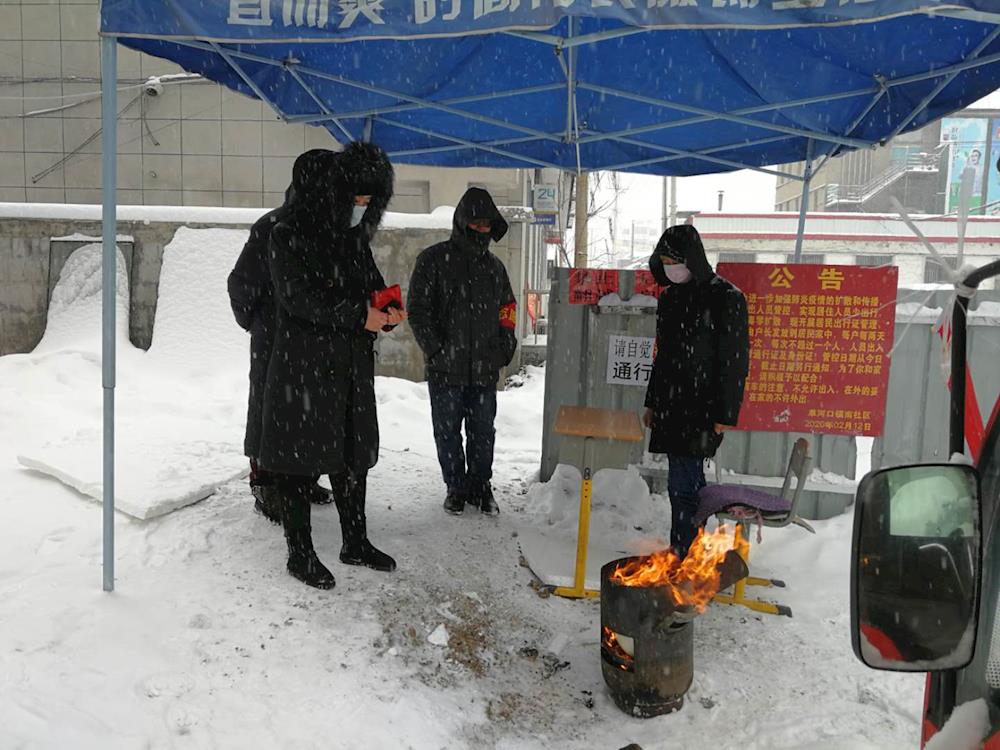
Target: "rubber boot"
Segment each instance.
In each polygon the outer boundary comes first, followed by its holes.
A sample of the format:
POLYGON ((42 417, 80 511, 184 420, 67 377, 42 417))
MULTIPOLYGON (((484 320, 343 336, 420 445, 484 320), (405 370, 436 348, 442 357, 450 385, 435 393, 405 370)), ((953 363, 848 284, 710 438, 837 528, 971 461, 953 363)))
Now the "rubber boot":
POLYGON ((273 524, 278 525, 282 524, 280 501, 281 495, 277 487, 270 485, 259 485, 256 487, 254 508, 256 512, 262 515, 273 524))
POLYGON ((318 558, 313 547, 311 536, 311 510, 306 491, 309 485, 297 485, 290 487, 282 487, 281 501, 282 521, 288 548, 287 570, 290 574, 304 583, 319 589, 332 589, 336 583, 334 577, 318 558))
POLYGON ((449 488, 443 505, 445 512, 451 515, 462 515, 467 500, 471 502, 466 492, 457 488, 449 488))
POLYGON ((334 493, 341 522, 343 544, 339 558, 342 563, 350 565, 364 566, 380 571, 388 572, 396 569, 396 562, 392 557, 374 547, 367 538, 365 506, 366 500, 366 476, 350 476, 343 480, 343 491, 336 487, 334 493))
POLYGON ((327 505, 333 502, 333 498, 332 493, 321 486, 317 484, 312 484, 307 487, 307 491, 310 503, 314 505, 327 505))
POLYGON ((494 516, 499 514, 499 507, 494 497, 489 481, 475 480, 470 480, 470 497, 469 502, 477 506, 483 514, 487 515, 494 516))

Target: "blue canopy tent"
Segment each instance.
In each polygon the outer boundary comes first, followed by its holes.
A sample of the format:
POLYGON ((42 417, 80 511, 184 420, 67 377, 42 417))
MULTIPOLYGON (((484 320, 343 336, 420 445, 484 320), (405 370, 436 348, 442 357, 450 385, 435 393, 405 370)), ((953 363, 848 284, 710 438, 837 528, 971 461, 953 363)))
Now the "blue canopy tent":
MULTIPOLYGON (((545 167, 576 171, 617 170, 662 175, 688 175, 751 168, 801 181, 807 197, 814 163, 851 149, 869 148, 965 106, 1000 87, 1000 15, 993 0, 453 0, 103 0, 101 14, 102 52, 104 303, 104 589, 113 590, 113 524, 114 500, 116 43, 170 60, 193 72, 267 103, 283 121, 324 126, 337 140, 373 139, 397 162, 442 166, 545 167), (805 160, 804 175, 790 174, 768 167, 805 160)), ((806 203, 803 199, 799 225, 799 254, 806 203)))

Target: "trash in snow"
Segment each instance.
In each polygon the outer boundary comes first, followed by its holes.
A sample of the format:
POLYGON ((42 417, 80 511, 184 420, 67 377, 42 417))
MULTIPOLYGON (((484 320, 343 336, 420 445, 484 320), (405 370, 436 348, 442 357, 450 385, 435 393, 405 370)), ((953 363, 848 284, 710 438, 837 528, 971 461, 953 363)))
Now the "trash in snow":
POLYGON ((436 646, 445 647, 449 644, 449 634, 444 624, 442 623, 429 635, 427 639, 429 643, 436 646))

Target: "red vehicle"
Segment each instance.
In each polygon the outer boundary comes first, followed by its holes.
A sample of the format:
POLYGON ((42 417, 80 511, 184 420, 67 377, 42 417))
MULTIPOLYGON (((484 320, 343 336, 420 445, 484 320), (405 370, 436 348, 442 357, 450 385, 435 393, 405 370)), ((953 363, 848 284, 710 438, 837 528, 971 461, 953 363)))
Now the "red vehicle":
MULTIPOLYGON (((956 706, 981 698, 988 706, 990 729, 983 741, 985 750, 1000 750, 1000 425, 998 400, 975 466, 959 462, 895 467, 872 472, 862 479, 856 496, 851 579, 852 643, 858 659, 875 669, 928 673, 921 747, 944 726, 956 706)), ((966 395, 966 318, 968 298, 958 296, 953 317, 950 453, 965 455, 966 395)), ((987 279, 1000 275, 999 260, 969 274, 963 284, 974 289, 987 279)))

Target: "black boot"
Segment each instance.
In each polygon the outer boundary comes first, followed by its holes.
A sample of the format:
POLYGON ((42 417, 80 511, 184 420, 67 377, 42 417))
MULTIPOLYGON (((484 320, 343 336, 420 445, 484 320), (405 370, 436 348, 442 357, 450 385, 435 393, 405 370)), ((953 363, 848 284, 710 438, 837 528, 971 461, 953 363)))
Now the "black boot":
POLYGON ((380 571, 388 572, 396 569, 396 562, 392 557, 374 547, 367 538, 365 506, 366 498, 366 477, 347 477, 342 491, 334 490, 338 511, 340 516, 343 542, 339 558, 342 563, 350 565, 364 566, 380 571))
POLYGON ((254 489, 254 493, 255 499, 254 508, 256 512, 262 515, 273 524, 278 525, 282 524, 280 501, 280 492, 272 485, 257 485, 254 489))
POLYGON ((499 514, 499 508, 495 500, 490 484, 489 480, 484 481, 478 480, 470 480, 469 487, 469 502, 477 506, 483 514, 487 515, 494 516, 499 514))
POLYGON ((445 511, 452 515, 460 515, 463 513, 465 504, 467 499, 471 500, 467 494, 461 490, 453 488, 449 488, 443 506, 445 511))
POLYGON ((310 503, 316 505, 327 505, 333 502, 333 497, 331 492, 317 484, 308 485, 307 492, 310 503))
POLYGON ((479 494, 479 504, 481 512, 486 515, 495 516, 499 514, 500 510, 496 501, 489 483, 487 482, 482 488, 479 494))
POLYGON ((282 487, 281 499, 282 521, 288 548, 287 569, 291 575, 310 586, 322 589, 334 588, 335 580, 332 574, 318 558, 313 547, 311 536, 311 508, 305 491, 308 485, 297 485, 293 487, 282 487))

